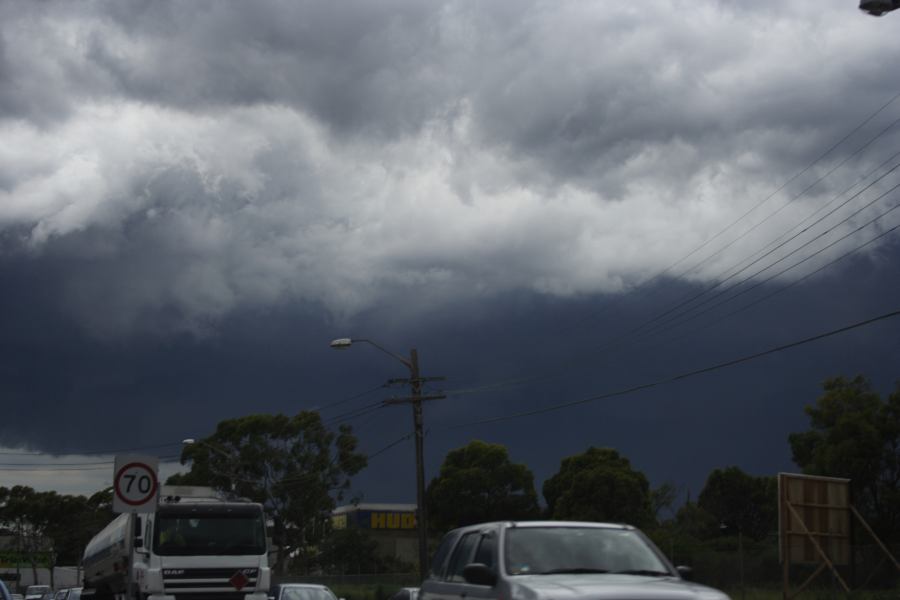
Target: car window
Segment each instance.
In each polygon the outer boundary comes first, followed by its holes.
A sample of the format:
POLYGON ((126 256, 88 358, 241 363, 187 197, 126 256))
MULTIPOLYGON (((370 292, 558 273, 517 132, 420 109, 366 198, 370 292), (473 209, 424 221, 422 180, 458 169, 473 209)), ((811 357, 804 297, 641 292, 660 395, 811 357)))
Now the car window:
POLYGON ((495 536, 491 534, 487 534, 482 536, 481 540, 472 562, 483 564, 491 568, 495 568, 495 536))
POLYGON ((446 579, 450 581, 461 582, 465 581, 463 575, 464 567, 471 562, 471 558, 475 547, 480 537, 480 533, 476 531, 464 535, 457 545, 451 558, 446 579))
POLYGON ((430 571, 430 577, 440 578, 444 571, 444 564, 446 561, 450 551, 456 538, 456 534, 451 532, 444 536, 432 560, 430 571))

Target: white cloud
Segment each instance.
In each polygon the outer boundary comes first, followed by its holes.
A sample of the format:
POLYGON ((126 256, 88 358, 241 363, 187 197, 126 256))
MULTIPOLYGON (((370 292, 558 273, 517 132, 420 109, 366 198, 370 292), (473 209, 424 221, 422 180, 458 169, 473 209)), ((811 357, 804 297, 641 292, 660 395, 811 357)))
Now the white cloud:
MULTIPOLYGON (((19 15, 7 7, 7 23, 28 23, 31 34, 4 24, 4 63, 26 60, 33 70, 15 69, 6 76, 26 90, 40 83, 58 102, 27 107, 15 93, 0 97, 0 136, 0 230, 23 232, 32 259, 64 261, 63 303, 100 335, 116 335, 146 326, 205 332, 219 318, 240 306, 266 306, 297 300, 324 306, 340 318, 376 305, 386 297, 413 288, 435 303, 524 289, 559 295, 615 292, 664 268, 746 212, 889 96, 872 56, 896 56, 900 40, 844 2, 825 3, 812 13, 797 3, 765 4, 754 10, 726 3, 659 1, 643 7, 582 3, 394 4, 369 12, 366 23, 351 11, 263 4, 248 22, 234 5, 210 4, 207 12, 175 4, 133 15, 56 8, 19 15)), ((890 137, 744 239, 686 276, 709 282, 808 213, 879 157, 890 137)), ((772 210, 812 179, 812 172, 765 209, 772 210)))

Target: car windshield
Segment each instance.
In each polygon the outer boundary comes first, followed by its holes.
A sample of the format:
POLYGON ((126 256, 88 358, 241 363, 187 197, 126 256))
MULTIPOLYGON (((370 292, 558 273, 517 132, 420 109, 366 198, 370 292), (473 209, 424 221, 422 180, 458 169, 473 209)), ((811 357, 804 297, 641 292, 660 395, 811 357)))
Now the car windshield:
POLYGON ((281 595, 280 600, 336 600, 335 596, 328 590, 319 588, 289 587, 285 587, 281 595))
POLYGON ((26 595, 42 595, 49 591, 50 591, 50 587, 45 585, 33 585, 26 588, 26 595))
POLYGON ((159 555, 167 556, 180 555, 258 555, 266 553, 265 526, 261 513, 221 514, 179 514, 159 514, 154 533, 154 552, 159 555))
POLYGON ((525 527, 508 529, 506 538, 505 555, 506 572, 511 575, 524 575, 568 573, 631 573, 645 575, 671 575, 670 570, 641 536, 632 530, 592 527, 553 527, 525 527))

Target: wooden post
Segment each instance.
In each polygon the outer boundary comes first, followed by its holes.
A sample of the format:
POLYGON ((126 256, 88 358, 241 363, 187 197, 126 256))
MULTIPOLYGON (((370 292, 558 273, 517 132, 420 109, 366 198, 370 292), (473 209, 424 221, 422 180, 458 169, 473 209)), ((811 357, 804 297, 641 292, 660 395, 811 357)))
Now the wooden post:
POLYGON ((834 575, 844 589, 846 593, 850 593, 850 589, 844 581, 835 567, 809 530, 808 529, 800 516, 790 503, 786 501, 786 505, 789 510, 796 518, 804 533, 809 539, 816 551, 834 575))

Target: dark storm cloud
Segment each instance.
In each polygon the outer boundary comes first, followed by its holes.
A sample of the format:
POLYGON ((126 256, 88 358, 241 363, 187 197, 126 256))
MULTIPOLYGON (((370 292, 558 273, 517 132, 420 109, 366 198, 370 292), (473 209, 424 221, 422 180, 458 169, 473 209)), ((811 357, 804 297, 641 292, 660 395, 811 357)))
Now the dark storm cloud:
MULTIPOLYGON (((799 4, 767 4, 753 10, 726 3, 656 2, 651 10, 572 3, 397 3, 253 3, 10 3, 2 9, 3 132, 9 148, 0 161, 0 228, 28 232, 23 247, 31 257, 63 253, 69 260, 60 295, 66 311, 105 337, 160 317, 168 329, 200 332, 233 309, 299 300, 328 306, 335 316, 350 315, 397 293, 427 285, 433 304, 521 289, 564 295, 621 290, 686 253, 753 206, 886 99, 885 72, 872 65, 871 53, 894 53, 897 41, 836 3, 808 16, 799 4)), ((841 171, 808 192, 797 205, 715 261, 684 276, 713 281, 750 250, 770 240, 884 156, 897 135, 891 132, 841 171)), ((829 158, 836 162, 872 137, 894 113, 887 111, 829 158)), ((792 184, 784 195, 802 190, 833 161, 792 184)))
MULTIPOLYGON (((0 302, 2 394, 18 410, 0 426, 4 442, 67 451, 99 450, 203 436, 222 418, 255 412, 291 412, 352 395, 398 373, 359 350, 339 358, 327 349, 327 340, 343 335, 376 337, 392 348, 419 345, 426 368, 465 388, 579 364, 577 373, 491 396, 464 396, 429 408, 436 428, 431 470, 445 451, 475 436, 506 443, 546 476, 565 452, 580 452, 587 444, 620 446, 664 481, 666 466, 738 436, 734 418, 765 396, 757 425, 727 457, 769 469, 785 464, 785 448, 766 453, 790 428, 803 427, 802 408, 826 376, 869 370, 883 389, 897 360, 889 326, 832 343, 794 362, 753 367, 737 385, 727 377, 515 426, 436 433, 443 426, 632 385, 885 312, 896 297, 896 237, 886 237, 783 295, 711 328, 706 317, 669 333, 698 331, 685 345, 631 344, 630 328, 713 285, 739 283, 729 275, 799 228, 804 218, 857 190, 895 164, 862 178, 897 151, 899 105, 891 104, 810 169, 803 169, 895 95, 898 45, 890 20, 869 19, 848 2, 721 2, 656 1, 644 3, 524 2, 406 2, 9 2, 0 4, 0 302), (544 456, 521 441, 544 426, 573 434, 544 456), (658 445, 641 445, 641 430, 681 450, 655 460, 658 445), (100 428, 97 438, 70 440, 65 432, 100 428), (628 342, 596 354, 596 347, 620 338, 628 342), (660 271, 667 275, 648 287, 639 285, 660 271), (703 438, 704 449, 678 441, 703 438), (739 454, 756 448, 766 460, 739 454), (670 392, 677 408, 661 408, 670 392)), ((769 261, 784 257, 814 235, 831 232, 791 259, 800 260, 893 206, 890 194, 845 223, 840 220, 896 183, 890 176, 805 236, 773 252, 769 261)), ((898 222, 896 213, 746 296, 747 302, 795 281, 898 222)), ((408 415, 377 413, 363 439, 371 452, 407 430, 408 415)))

